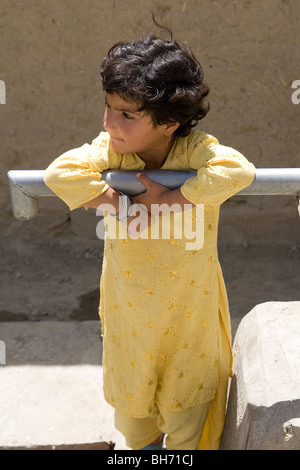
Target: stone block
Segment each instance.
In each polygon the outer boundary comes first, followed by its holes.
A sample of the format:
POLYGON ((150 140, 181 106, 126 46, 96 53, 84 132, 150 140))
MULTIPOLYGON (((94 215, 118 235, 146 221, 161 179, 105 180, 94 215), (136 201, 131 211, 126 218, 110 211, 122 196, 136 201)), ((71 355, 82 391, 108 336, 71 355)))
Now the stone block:
POLYGON ((300 302, 294 302, 269 302, 258 305, 243 318, 237 330, 233 347, 234 360, 233 365, 233 375, 231 380, 224 431, 220 449, 229 450, 300 450, 300 302))

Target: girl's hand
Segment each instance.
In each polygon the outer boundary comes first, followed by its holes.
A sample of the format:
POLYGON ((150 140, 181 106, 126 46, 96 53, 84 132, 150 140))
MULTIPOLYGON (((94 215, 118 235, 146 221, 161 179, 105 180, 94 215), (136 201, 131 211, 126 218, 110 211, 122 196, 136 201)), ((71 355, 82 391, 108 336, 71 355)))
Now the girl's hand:
POLYGON ((140 173, 137 173, 136 177, 146 188, 146 192, 138 195, 134 196, 137 203, 142 204, 146 207, 149 213, 151 213, 151 204, 162 204, 166 200, 168 195, 171 191, 166 187, 152 180, 144 174, 140 173))
POLYGON ((134 211, 132 216, 127 219, 125 223, 127 224, 127 232, 131 238, 138 238, 143 231, 145 230, 155 222, 154 216, 150 214, 145 206, 141 204, 136 203, 132 207, 134 211))
POLYGON ((164 216, 170 212, 180 212, 194 205, 184 197, 179 189, 172 190, 160 184, 155 182, 142 173, 138 173, 136 176, 139 181, 146 187, 146 192, 138 195, 134 197, 137 203, 137 207, 142 211, 135 216, 130 217, 127 221, 127 228, 129 235, 133 238, 137 238, 142 232, 144 230, 154 224, 156 216, 161 212, 162 214, 160 206, 164 204, 163 208, 164 216))
POLYGON ((155 182, 143 174, 139 173, 136 176, 137 178, 147 189, 145 193, 135 196, 134 197, 137 203, 134 207, 136 211, 135 214, 126 221, 128 234, 133 238, 137 238, 143 231, 155 223, 155 215, 153 211, 151 211, 151 204, 161 204, 162 198, 164 193, 169 192, 169 189, 162 185, 155 182))

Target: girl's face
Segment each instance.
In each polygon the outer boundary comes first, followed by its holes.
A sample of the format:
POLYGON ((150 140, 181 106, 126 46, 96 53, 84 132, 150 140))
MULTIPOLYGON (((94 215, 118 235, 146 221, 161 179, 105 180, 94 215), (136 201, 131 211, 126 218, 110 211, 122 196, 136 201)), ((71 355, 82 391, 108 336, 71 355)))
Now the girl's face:
POLYGON ((168 125, 159 125, 154 127, 152 119, 150 115, 138 111, 138 107, 135 102, 123 100, 117 93, 111 94, 106 93, 106 105, 104 117, 104 128, 110 134, 112 148, 117 152, 122 153, 137 153, 143 159, 144 156, 147 161, 151 155, 158 161, 163 150, 165 154, 170 138, 169 137, 172 133, 168 125))

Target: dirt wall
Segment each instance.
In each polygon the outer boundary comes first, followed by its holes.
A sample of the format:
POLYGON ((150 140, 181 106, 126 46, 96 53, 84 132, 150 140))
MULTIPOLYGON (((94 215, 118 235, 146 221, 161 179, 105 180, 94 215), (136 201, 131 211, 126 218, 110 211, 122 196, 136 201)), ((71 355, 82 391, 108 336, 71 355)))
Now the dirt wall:
MULTIPOLYGON (((300 139, 299 127, 300 107, 292 102, 292 83, 300 78, 299 35, 300 2, 296 0, 165 0, 161 1, 113 0, 0 0, 0 79, 6 84, 6 104, 0 104, 0 139, 1 145, 0 174, 0 195, 1 227, 4 231, 13 224, 9 199, 7 174, 8 169, 43 169, 57 156, 69 149, 90 141, 102 130, 103 100, 99 78, 100 62, 110 46, 116 41, 136 38, 146 31, 154 30, 150 12, 155 14, 158 21, 171 27, 176 38, 187 41, 204 67, 207 81, 211 88, 210 99, 211 111, 198 127, 216 136, 223 143, 237 148, 258 167, 300 167, 299 149, 300 139)), ((274 208, 274 199, 254 197, 247 202, 249 209, 274 208)), ((276 198, 276 208, 282 212, 297 214, 291 198, 276 198)), ((43 211, 47 212, 52 203, 43 203, 43 211)))

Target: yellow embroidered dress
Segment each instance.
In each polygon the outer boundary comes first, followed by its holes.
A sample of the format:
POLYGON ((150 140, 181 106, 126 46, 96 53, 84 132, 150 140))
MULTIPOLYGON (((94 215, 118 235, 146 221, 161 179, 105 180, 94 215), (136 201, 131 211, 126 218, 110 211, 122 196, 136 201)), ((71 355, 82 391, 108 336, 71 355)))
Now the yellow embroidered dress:
MULTIPOLYGON (((204 225, 196 225, 198 230, 203 229, 203 245, 195 248, 182 229, 182 237, 176 237, 171 225, 170 238, 140 237, 136 239, 117 237, 105 239, 101 284, 100 312, 103 331, 103 366, 105 399, 123 415, 134 417, 145 417, 149 415, 156 403, 167 410, 176 412, 213 399, 213 404, 199 448, 217 448, 223 428, 227 382, 231 364, 231 343, 230 320, 226 292, 217 253, 217 235, 220 204, 252 182, 255 172, 253 165, 234 149, 220 145, 215 138, 203 132, 194 131, 187 137, 177 137, 171 150, 161 170, 197 170, 197 176, 188 179, 181 187, 181 191, 186 199, 205 208, 203 212, 197 211, 197 207, 180 215, 194 219, 201 215, 204 225)), ((66 152, 52 163, 45 172, 45 182, 72 210, 103 193, 109 187, 101 178, 101 172, 108 169, 143 170, 146 163, 136 154, 118 154, 111 149, 108 133, 102 132, 91 144, 66 152)))

